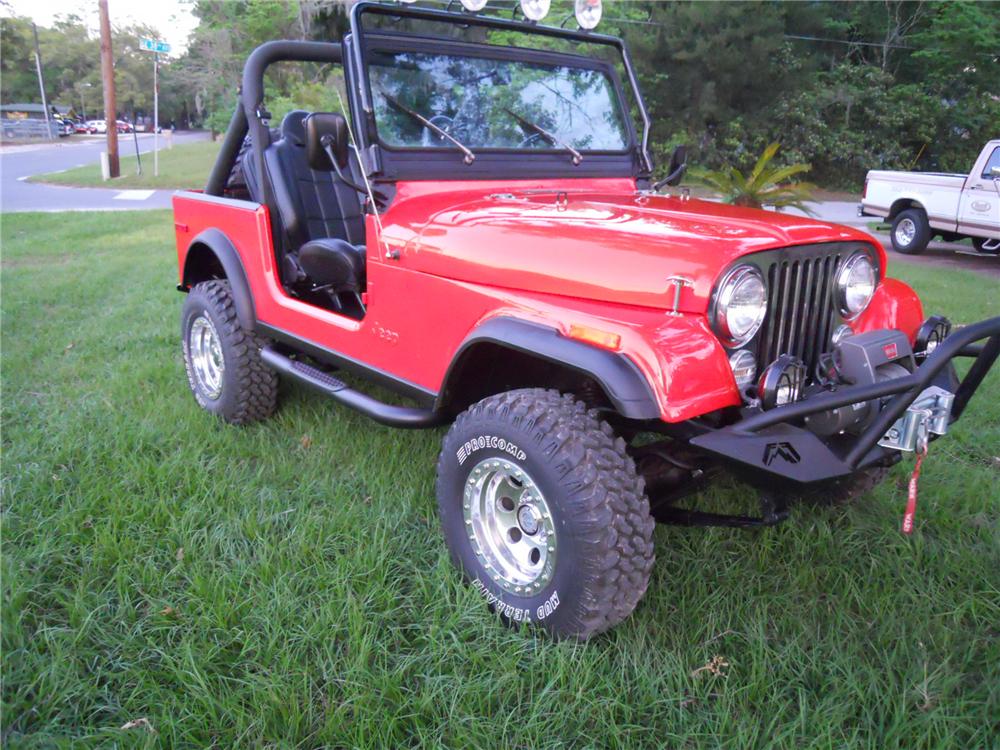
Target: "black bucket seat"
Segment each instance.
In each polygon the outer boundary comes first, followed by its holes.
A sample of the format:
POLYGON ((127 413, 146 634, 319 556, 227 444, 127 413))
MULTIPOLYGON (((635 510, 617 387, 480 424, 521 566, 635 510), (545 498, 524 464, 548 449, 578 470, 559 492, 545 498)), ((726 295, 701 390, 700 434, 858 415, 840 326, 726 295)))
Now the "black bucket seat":
POLYGON ((295 109, 284 117, 279 129, 280 138, 267 148, 264 155, 281 229, 283 252, 281 264, 282 278, 287 286, 296 286, 304 282, 314 287, 328 287, 332 292, 359 295, 364 290, 365 278, 364 217, 360 194, 339 179, 334 172, 313 170, 308 164, 305 134, 305 120, 310 113, 295 109))

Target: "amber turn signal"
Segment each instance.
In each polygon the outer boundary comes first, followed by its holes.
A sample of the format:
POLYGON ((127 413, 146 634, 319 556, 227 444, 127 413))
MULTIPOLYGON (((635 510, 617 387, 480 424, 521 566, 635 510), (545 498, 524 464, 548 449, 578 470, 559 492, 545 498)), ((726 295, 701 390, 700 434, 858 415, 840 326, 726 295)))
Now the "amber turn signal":
POLYGON ((620 348, 621 338, 620 334, 605 331, 581 325, 574 324, 570 326, 568 337, 577 340, 592 344, 605 349, 616 351, 620 348))

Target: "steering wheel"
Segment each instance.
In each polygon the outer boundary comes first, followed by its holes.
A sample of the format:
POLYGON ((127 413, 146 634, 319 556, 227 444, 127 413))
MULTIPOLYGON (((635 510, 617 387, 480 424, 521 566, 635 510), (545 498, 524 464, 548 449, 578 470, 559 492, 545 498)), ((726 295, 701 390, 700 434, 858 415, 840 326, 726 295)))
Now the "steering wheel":
MULTIPOLYGON (((453 118, 442 114, 428 118, 428 121, 448 133, 453 124, 453 118)), ((424 126, 422 138, 422 146, 433 146, 435 140, 442 141, 443 139, 432 130, 424 126)))
POLYGON ((549 142, 539 133, 533 132, 522 140, 518 147, 524 149, 531 148, 540 141, 549 142))

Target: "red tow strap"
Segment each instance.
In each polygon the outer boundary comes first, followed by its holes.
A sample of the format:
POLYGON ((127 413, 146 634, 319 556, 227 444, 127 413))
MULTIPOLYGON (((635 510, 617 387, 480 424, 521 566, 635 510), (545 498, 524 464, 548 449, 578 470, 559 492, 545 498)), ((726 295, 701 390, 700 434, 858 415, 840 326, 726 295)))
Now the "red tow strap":
POLYGON ((912 534, 914 523, 918 493, 918 482, 921 470, 922 463, 927 454, 926 444, 922 449, 917 452, 915 465, 909 482, 908 491, 908 499, 906 508, 902 523, 902 533, 906 535, 912 534))

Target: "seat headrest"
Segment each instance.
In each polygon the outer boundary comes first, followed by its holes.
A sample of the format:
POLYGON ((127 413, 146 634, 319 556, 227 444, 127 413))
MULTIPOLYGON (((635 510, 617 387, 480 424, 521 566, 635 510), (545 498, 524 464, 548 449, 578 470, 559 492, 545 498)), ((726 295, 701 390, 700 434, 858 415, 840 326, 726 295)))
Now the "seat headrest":
POLYGON ((293 110, 286 114, 281 123, 280 128, 281 137, 299 146, 305 146, 305 131, 304 120, 310 113, 304 110, 293 110))

